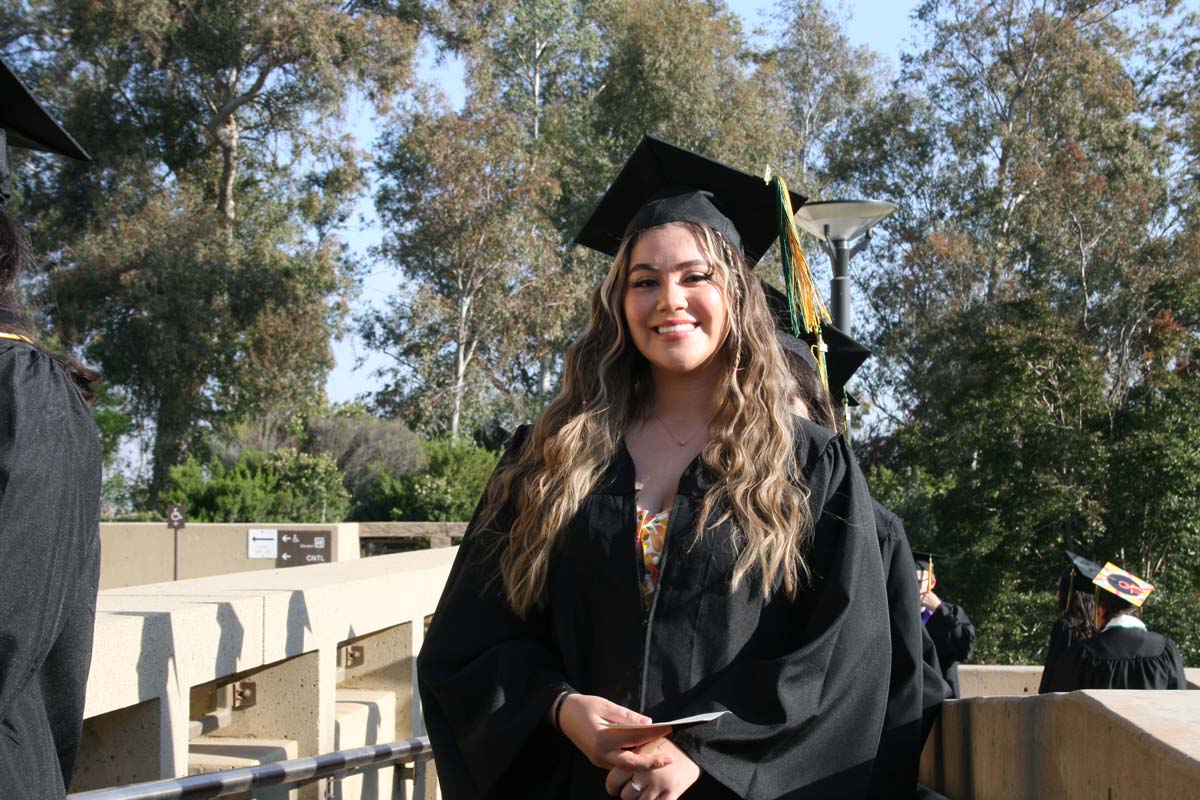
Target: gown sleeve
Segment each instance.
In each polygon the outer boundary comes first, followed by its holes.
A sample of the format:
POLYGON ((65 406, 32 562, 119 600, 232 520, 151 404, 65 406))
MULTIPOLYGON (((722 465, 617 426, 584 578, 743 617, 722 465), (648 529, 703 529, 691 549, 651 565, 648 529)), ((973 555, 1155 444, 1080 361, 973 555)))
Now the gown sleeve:
POLYGON ((710 776, 738 797, 756 800, 771 798, 861 798, 867 796, 887 699, 891 656, 886 596, 871 499, 862 476, 841 436, 830 439, 808 471, 815 539, 806 559, 813 573, 810 584, 793 602, 780 593, 764 607, 753 653, 743 654, 716 675, 682 713, 726 709, 732 712, 713 723, 675 731, 669 737, 710 776))
POLYGON ((922 627, 920 621, 919 589, 912 564, 911 549, 902 522, 891 512, 879 513, 879 506, 876 515, 887 598, 892 660, 884 725, 872 786, 872 797, 910 797, 915 790, 924 738, 922 734, 923 700, 922 627))
POLYGON ((943 670, 949 669, 953 664, 968 661, 972 655, 975 636, 975 629, 964 609, 959 605, 943 601, 926 623, 926 628, 934 642, 943 670))
POLYGON ((6 735, 0 737, 0 783, 21 797, 48 796, 69 783, 80 733, 85 686, 90 663, 99 556, 98 526, 101 458, 98 436, 88 409, 66 373, 47 354, 21 344, 0 349, 0 564, 5 572, 0 584, 0 728, 6 735))
MULTIPOLYGON (((548 646, 548 624, 545 613, 535 608, 523 619, 514 613, 505 597, 500 572, 500 557, 513 516, 509 506, 486 528, 478 526, 479 508, 467 529, 418 657, 418 682, 424 720, 434 749, 442 795, 449 800, 494 796, 498 783, 542 722, 558 693, 570 688, 562 674, 561 657, 548 646)), ((524 437, 525 429, 520 429, 502 462, 512 459, 524 437)))

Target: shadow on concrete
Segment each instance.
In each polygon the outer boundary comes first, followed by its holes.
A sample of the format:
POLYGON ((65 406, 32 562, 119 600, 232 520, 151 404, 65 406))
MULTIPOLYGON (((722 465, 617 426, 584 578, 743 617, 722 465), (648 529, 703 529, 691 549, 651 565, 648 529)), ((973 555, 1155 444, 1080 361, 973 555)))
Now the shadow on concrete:
POLYGON ((312 625, 303 591, 295 590, 290 593, 286 623, 287 629, 285 648, 285 653, 289 657, 305 652, 305 632, 312 633, 312 625))

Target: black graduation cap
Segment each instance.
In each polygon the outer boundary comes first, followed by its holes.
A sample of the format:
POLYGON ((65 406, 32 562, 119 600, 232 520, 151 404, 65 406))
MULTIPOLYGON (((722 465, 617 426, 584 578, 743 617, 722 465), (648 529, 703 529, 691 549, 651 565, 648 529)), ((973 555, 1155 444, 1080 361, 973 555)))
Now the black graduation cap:
POLYGON ((913 550, 912 554, 915 566, 928 571, 932 571, 932 566, 934 559, 943 559, 947 557, 943 555, 931 552, 917 550, 913 550))
POLYGON ((53 153, 81 160, 90 160, 90 156, 82 148, 51 116, 4 61, 0 58, 0 206, 4 205, 11 196, 11 175, 8 164, 7 147, 14 147, 53 153))
MULTIPOLYGON (((629 234, 670 222, 685 221, 703 223, 724 235, 734 247, 739 247, 750 266, 758 262, 778 236, 779 222, 776 190, 762 178, 736 169, 651 135, 645 135, 605 194, 574 242, 614 257, 620 244, 629 234)), ((790 191, 793 207, 800 207, 807 198, 790 191)))
POLYGON ((1100 565, 1069 550, 1064 550, 1072 562, 1075 576, 1083 581, 1076 580, 1076 586, 1090 585, 1103 568, 1100 565))
MULTIPOLYGON (((853 375, 872 354, 869 350, 831 324, 823 324, 822 329, 823 338, 827 348, 826 363, 830 389, 835 403, 840 402, 847 384, 853 375)), ((777 338, 785 349, 801 356, 810 367, 818 369, 810 348, 816 344, 816 335, 808 334, 798 338, 792 334, 791 319, 787 298, 784 293, 765 281, 760 281, 778 331, 777 338)), ((859 405, 853 397, 846 395, 848 404, 854 406, 859 405)))

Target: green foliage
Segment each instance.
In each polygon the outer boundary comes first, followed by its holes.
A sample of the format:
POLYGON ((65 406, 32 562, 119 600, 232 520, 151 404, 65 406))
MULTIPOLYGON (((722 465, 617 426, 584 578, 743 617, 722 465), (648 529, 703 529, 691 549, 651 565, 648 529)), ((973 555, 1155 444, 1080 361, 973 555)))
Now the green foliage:
POLYGON ((938 569, 943 594, 966 605, 978 629, 978 661, 1037 663, 1044 649, 1055 577, 1065 565, 1063 547, 1126 566, 1161 587, 1146 606, 1147 619, 1195 659, 1200 511, 1200 441, 1197 424, 1200 257, 1194 221, 1200 202, 1195 184, 1171 166, 1200 156, 1200 141, 1187 137, 1194 124, 1194 90, 1183 88, 1199 54, 1194 16, 1167 34, 1170 6, 1102 0, 999 6, 976 0, 923 3, 915 15, 927 46, 907 56, 903 74, 830 149, 825 179, 860 194, 895 200, 902 206, 861 266, 866 269, 876 361, 869 381, 891 427, 868 442, 875 490, 907 506, 928 548, 951 555, 938 569))
POLYGON ((151 502, 175 462, 210 428, 277 405, 312 406, 332 362, 329 341, 340 325, 351 266, 336 236, 364 182, 363 155, 346 143, 335 122, 352 86, 367 90, 383 104, 409 79, 422 10, 418 2, 351 4, 273 0, 249 4, 224 0, 195 4, 172 0, 140 2, 52 0, 5 9, 4 55, 19 66, 95 159, 88 165, 51 160, 43 171, 22 174, 23 213, 37 240, 55 243, 45 262, 42 302, 53 311, 54 332, 68 345, 86 344, 87 356, 127 395, 131 409, 154 434, 151 502))
POLYGON ((218 462, 203 465, 193 457, 170 470, 169 483, 162 496, 164 504, 181 503, 187 508, 188 517, 199 522, 339 522, 345 519, 350 507, 349 498, 336 465, 328 456, 301 453, 289 447, 269 453, 245 451, 234 465, 227 467, 218 462))
POLYGON ((466 521, 470 519, 492 473, 498 462, 500 454, 467 442, 439 438, 425 443, 430 465, 425 472, 394 482, 396 503, 391 512, 391 519, 410 521, 466 521))

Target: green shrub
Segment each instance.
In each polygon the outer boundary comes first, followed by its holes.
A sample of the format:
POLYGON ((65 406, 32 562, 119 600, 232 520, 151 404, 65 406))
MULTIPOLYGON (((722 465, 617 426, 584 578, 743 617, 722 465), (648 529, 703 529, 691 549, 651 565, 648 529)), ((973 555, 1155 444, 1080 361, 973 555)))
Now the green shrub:
POLYGON ((423 473, 394 480, 393 485, 395 502, 390 511, 391 519, 407 521, 469 521, 501 454, 468 442, 438 439, 425 442, 424 446, 428 459, 428 467, 423 473))
POLYGON ((203 465, 193 458, 170 469, 169 485, 163 495, 163 504, 180 503, 186 507, 188 518, 200 522, 286 522, 307 523, 340 522, 346 518, 350 506, 348 493, 335 463, 328 456, 300 453, 290 447, 268 453, 245 450, 234 465, 226 467, 218 461, 203 465))

